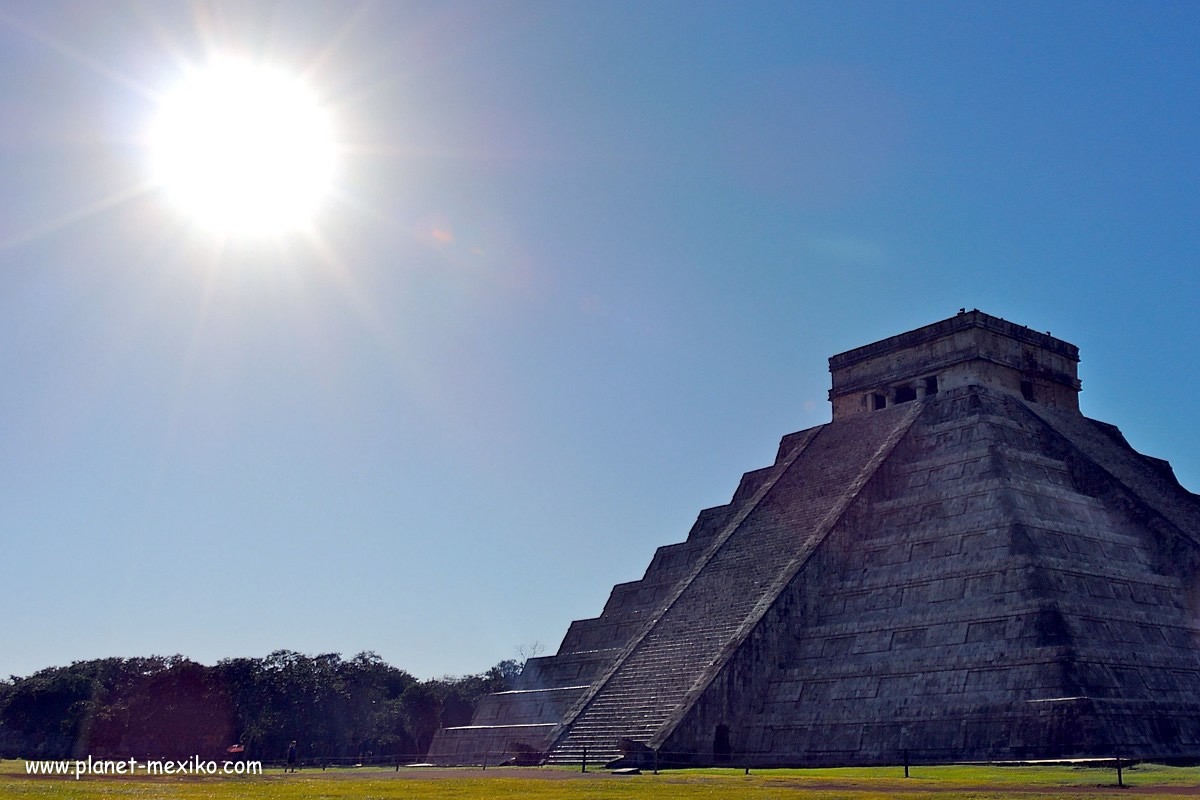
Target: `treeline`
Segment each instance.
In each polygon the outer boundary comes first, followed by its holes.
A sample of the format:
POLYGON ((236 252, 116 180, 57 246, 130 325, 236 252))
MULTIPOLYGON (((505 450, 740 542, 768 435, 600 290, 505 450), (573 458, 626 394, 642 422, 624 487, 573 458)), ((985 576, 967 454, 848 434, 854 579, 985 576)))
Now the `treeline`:
POLYGON ((264 658, 228 658, 209 668, 180 656, 80 661, 0 683, 0 757, 37 759, 98 758, 224 758, 233 746, 245 748, 238 757, 270 761, 282 759, 293 739, 298 742, 298 756, 305 760, 424 755, 438 727, 467 724, 484 694, 508 689, 521 668, 517 661, 503 661, 481 675, 420 681, 368 651, 345 661, 339 654, 308 656, 293 651, 277 651, 264 658))

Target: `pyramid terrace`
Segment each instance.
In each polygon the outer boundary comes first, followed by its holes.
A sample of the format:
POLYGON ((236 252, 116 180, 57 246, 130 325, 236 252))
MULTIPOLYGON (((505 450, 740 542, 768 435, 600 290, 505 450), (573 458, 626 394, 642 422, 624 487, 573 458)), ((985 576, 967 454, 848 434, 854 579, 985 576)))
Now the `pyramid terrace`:
POLYGON ((1135 452, 1115 425, 1086 418, 1079 411, 1078 349, 1070 343, 975 310, 831 357, 833 421, 783 436, 773 464, 745 473, 728 503, 701 511, 684 541, 659 547, 641 579, 616 585, 598 617, 572 622, 556 654, 528 661, 515 690, 486 697, 469 726, 440 730, 429 757, 441 763, 559 762, 622 760, 630 764, 838 765, 1102 756, 1200 757, 1200 498, 1180 486, 1167 462, 1135 452))

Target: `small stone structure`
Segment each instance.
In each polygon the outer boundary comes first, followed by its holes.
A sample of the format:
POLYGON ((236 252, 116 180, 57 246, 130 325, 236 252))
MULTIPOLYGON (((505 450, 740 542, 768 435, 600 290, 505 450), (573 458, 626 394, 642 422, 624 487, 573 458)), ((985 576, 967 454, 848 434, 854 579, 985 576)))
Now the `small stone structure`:
POLYGON ((624 755, 631 761, 768 766, 1101 756, 1200 756, 1200 498, 1179 486, 1168 463, 1134 452, 1116 427, 1081 416, 1076 346, 976 310, 831 357, 833 421, 783 437, 774 465, 745 474, 730 503, 702 511, 685 542, 659 548, 641 580, 615 586, 600 617, 572 623, 556 655, 529 660, 516 690, 486 697, 469 726, 439 731, 429 758, 440 763, 495 763, 515 757, 555 762, 604 761, 624 755))

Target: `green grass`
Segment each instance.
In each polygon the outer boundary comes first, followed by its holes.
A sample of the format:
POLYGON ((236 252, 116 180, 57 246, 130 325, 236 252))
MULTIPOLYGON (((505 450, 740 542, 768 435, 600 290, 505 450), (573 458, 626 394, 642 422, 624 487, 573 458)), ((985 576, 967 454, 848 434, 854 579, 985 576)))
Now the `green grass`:
MULTIPOLYGON (((673 770, 654 775, 614 777, 602 771, 581 777, 556 768, 518 774, 506 769, 465 769, 429 774, 411 770, 399 776, 393 771, 373 768, 321 771, 309 770, 287 776, 276 770, 262 776, 234 777, 73 778, 59 777, 26 778, 23 762, 0 762, 0 798, 31 800, 82 800, 89 797, 111 800, 353 800, 471 800, 475 798, 595 800, 713 798, 828 800, 835 798, 873 800, 898 796, 915 800, 1042 798, 1065 796, 1082 800, 1120 795, 1112 768, 1057 766, 994 767, 972 765, 912 768, 912 778, 905 780, 901 768, 824 769, 743 771, 730 769, 673 770)), ((1200 789, 1200 768, 1182 768, 1148 764, 1125 770, 1126 785, 1158 789, 1138 796, 1168 798, 1200 789)))

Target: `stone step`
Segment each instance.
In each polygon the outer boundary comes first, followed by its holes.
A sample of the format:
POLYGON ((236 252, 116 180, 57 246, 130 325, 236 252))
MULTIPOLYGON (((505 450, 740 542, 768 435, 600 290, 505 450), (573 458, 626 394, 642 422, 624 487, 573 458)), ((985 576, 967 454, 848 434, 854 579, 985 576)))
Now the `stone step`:
POLYGON ((915 417, 909 410, 902 409, 869 415, 854 425, 823 428, 808 438, 804 447, 767 470, 755 471, 744 484, 737 503, 743 507, 726 532, 716 535, 711 551, 700 557, 697 568, 657 620, 592 695, 551 750, 554 755, 575 752, 582 746, 612 745, 622 737, 645 742, 667 722, 697 680, 725 651, 727 642, 738 635, 768 589, 776 590, 781 574, 818 542, 833 510, 845 506, 862 471, 890 434, 899 435, 915 417), (794 470, 811 476, 803 486, 787 479, 792 466, 801 462, 823 467, 794 470), (786 490, 778 493, 784 506, 769 503, 773 487, 786 484, 786 490), (787 516, 787 524, 779 525, 779 515, 787 516))

